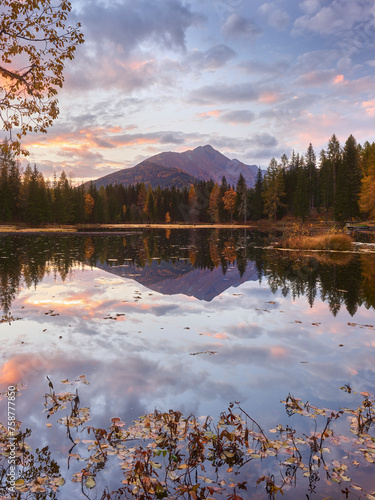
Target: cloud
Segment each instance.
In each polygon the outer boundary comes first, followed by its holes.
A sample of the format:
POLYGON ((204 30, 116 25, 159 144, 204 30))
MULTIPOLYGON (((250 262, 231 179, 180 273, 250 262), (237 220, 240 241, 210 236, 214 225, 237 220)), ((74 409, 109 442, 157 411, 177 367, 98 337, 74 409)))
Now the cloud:
POLYGON ((78 18, 82 23, 82 28, 86 35, 86 44, 78 49, 75 60, 66 74, 65 87, 71 89, 119 88, 127 92, 142 88, 148 88, 160 80, 161 74, 159 64, 160 50, 170 50, 182 52, 186 49, 186 33, 189 28, 203 21, 202 15, 193 12, 190 7, 181 0, 166 0, 162 2, 150 2, 146 0, 115 2, 102 3, 98 0, 88 0, 84 3, 78 18))
POLYGON ((259 96, 259 91, 251 82, 231 85, 224 84, 212 85, 204 86, 191 92, 189 99, 193 102, 199 104, 230 103, 237 102, 245 102, 256 101, 259 96))
POLYGON ((233 124, 245 124, 253 122, 255 118, 255 114, 252 111, 248 110, 235 110, 233 111, 229 111, 222 114, 220 118, 222 120, 225 122, 233 124))
POLYGON ((106 42, 117 44, 127 53, 131 52, 142 43, 147 42, 156 43, 164 47, 184 49, 187 29, 203 20, 202 16, 192 11, 189 6, 180 0, 166 0, 162 2, 151 2, 147 0, 138 0, 134 2, 130 0, 124 0, 120 2, 109 2, 105 5, 97 0, 86 1, 82 16, 84 30, 89 33, 91 44, 97 47, 106 42))
POLYGON ((249 74, 276 75, 286 74, 285 73, 290 70, 291 65, 286 61, 275 61, 269 62, 254 59, 246 60, 239 65, 239 67, 249 74))
POLYGON ((225 136, 212 135, 209 139, 209 143, 214 147, 218 149, 228 156, 231 156, 255 159, 263 158, 267 160, 273 156, 281 156, 283 153, 279 147, 278 141, 276 137, 266 132, 252 135, 242 138, 237 138, 225 136))
POLYGON ((302 2, 300 6, 301 9, 308 14, 311 14, 317 11, 320 7, 320 5, 319 0, 306 0, 302 2))
POLYGON ((341 51, 337 49, 324 49, 318 50, 308 51, 300 55, 297 59, 292 69, 295 74, 307 73, 313 70, 314 71, 332 69, 336 66, 338 61, 342 55, 341 51))
POLYGON ((371 117, 375 117, 375 99, 368 101, 364 101, 362 104, 362 106, 365 110, 366 114, 371 117))
MULTIPOLYGON (((308 73, 302 75, 297 79, 295 83, 300 86, 308 86, 306 87, 314 86, 318 87, 325 86, 328 84, 332 84, 336 82, 337 77, 343 75, 337 75, 337 72, 335 70, 331 69, 332 70, 311 71, 308 73)), ((341 81, 341 79, 338 80, 341 81)))
POLYGON ((108 52, 113 52, 112 48, 108 47, 105 53, 95 54, 84 53, 78 56, 73 70, 67 73, 65 80, 65 89, 72 91, 85 91, 100 88, 107 90, 114 88, 119 89, 125 92, 131 92, 138 89, 148 88, 155 84, 160 78, 158 69, 158 65, 154 60, 140 59, 127 59, 119 54, 118 56, 114 55, 113 59, 108 59, 108 52))
POLYGON ((262 134, 257 134, 251 137, 249 141, 251 146, 257 147, 257 148, 261 147, 261 148, 265 147, 270 148, 276 147, 278 144, 278 142, 276 138, 267 133, 260 133, 262 134))
MULTIPOLYGON (((354 49, 356 41, 353 37, 351 30, 355 29, 357 41, 361 41, 362 45, 372 43, 373 37, 370 33, 366 33, 367 29, 373 24, 374 18, 374 5, 372 0, 333 0, 326 6, 316 9, 316 8, 309 11, 304 15, 296 19, 294 23, 292 33, 301 35, 307 32, 315 33, 331 37, 341 35, 351 38, 351 43, 354 49), (358 30, 358 24, 362 24, 362 29, 358 30)), ((343 40, 338 40, 340 44, 343 40)), ((373 25, 371 30, 374 31, 373 25)))
POLYGON ((228 18, 222 27, 222 33, 227 37, 243 37, 253 39, 261 33, 261 31, 251 20, 241 16, 233 13, 228 18))
POLYGON ((280 31, 286 29, 289 24, 290 20, 288 13, 280 9, 273 3, 264 3, 259 7, 258 12, 266 21, 270 26, 275 28, 280 31))
POLYGON ((183 63, 183 67, 186 72, 186 67, 188 68, 192 66, 200 70, 215 70, 225 66, 228 62, 236 57, 236 52, 226 45, 224 44, 218 44, 205 51, 201 51, 196 49, 188 53, 187 57, 183 63))

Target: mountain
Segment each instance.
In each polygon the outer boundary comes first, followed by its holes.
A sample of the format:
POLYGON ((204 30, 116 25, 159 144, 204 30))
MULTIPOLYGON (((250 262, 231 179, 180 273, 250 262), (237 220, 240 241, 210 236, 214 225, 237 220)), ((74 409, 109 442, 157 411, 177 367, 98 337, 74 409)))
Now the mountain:
POLYGON ((220 184, 224 175, 230 185, 235 185, 241 172, 250 188, 255 185, 258 169, 257 165, 247 165, 236 159, 231 160, 211 146, 207 145, 180 153, 172 152, 164 152, 146 159, 134 167, 121 170, 93 181, 97 188, 111 184, 122 184, 127 186, 139 182, 150 183, 152 188, 161 187, 182 187, 190 185, 198 180, 212 180, 220 184))
POLYGON ((189 150, 182 153, 166 152, 153 156, 148 160, 166 167, 175 167, 180 169, 201 180, 212 180, 220 184, 223 176, 225 176, 229 184, 236 185, 241 172, 247 183, 248 187, 253 187, 255 183, 258 170, 257 165, 247 165, 236 159, 231 160, 211 146, 207 145, 198 147, 193 150, 189 150))
POLYGON ((188 173, 178 168, 173 168, 155 163, 148 160, 146 160, 132 168, 121 170, 98 179, 94 183, 97 188, 111 184, 122 184, 126 186, 143 182, 146 184, 150 184, 153 189, 157 188, 158 184, 161 188, 173 186, 177 188, 189 187, 199 180, 188 173))

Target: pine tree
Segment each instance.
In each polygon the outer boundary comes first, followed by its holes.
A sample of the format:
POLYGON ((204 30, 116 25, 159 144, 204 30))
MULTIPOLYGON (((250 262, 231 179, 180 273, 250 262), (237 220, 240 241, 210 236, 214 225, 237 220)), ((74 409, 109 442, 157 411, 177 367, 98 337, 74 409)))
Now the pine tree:
POLYGON ((333 134, 328 144, 327 151, 327 156, 330 163, 329 164, 332 174, 333 201, 333 207, 337 206, 336 205, 337 179, 338 172, 342 165, 342 153, 340 144, 335 134, 333 134))
POLYGON ((239 217, 243 217, 244 222, 246 225, 248 206, 248 192, 245 177, 240 173, 236 188, 236 195, 237 193, 236 201, 236 205, 235 210, 239 217))
POLYGON ((359 197, 361 189, 361 185, 362 175, 360 165, 360 158, 357 143, 353 135, 350 135, 345 144, 343 155, 343 167, 346 178, 344 183, 346 196, 345 202, 342 204, 343 208, 343 219, 345 220, 359 217, 360 212, 359 205, 359 197))
POLYGON ((258 220, 263 217, 264 209, 264 202, 262 192, 263 194, 263 177, 262 172, 260 168, 258 168, 257 176, 255 185, 252 193, 251 214, 251 218, 254 220, 258 220))
POLYGON ((144 217, 148 222, 153 221, 154 209, 154 197, 152 188, 150 183, 148 186, 146 198, 143 210, 143 213, 144 217))
POLYGON ((305 156, 305 161, 308 177, 308 181, 309 203, 310 209, 315 208, 317 205, 318 192, 317 177, 317 173, 316 156, 312 144, 310 143, 305 156))
POLYGON ((264 184, 265 186, 263 195, 265 211, 269 218, 273 218, 276 220, 277 213, 278 209, 282 206, 281 198, 285 195, 284 188, 284 184, 283 180, 282 169, 277 163, 276 159, 272 158, 269 164, 264 180, 264 184))
POLYGON ((309 186, 309 182, 308 171, 303 164, 297 169, 297 178, 296 189, 294 195, 294 215, 301 218, 303 223, 305 221, 310 212, 309 186))
POLYGON ((320 153, 320 165, 318 175, 320 191, 321 206, 323 207, 326 213, 326 218, 327 220, 329 210, 333 205, 333 182, 331 165, 330 161, 327 157, 326 153, 323 149, 320 153))

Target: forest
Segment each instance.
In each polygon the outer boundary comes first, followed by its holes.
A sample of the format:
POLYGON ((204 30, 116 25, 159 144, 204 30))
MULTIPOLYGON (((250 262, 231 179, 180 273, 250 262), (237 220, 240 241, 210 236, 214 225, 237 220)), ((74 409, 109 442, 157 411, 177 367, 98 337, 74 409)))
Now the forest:
POLYGON ((36 165, 21 169, 18 161, 10 149, 2 148, 0 159, 0 223, 25 223, 38 226, 48 223, 58 224, 97 223, 217 223, 257 221, 266 218, 275 220, 288 216, 304 221, 312 216, 339 221, 344 221, 375 218, 375 143, 365 142, 362 147, 351 134, 342 146, 334 133, 328 142, 326 150, 322 150, 318 159, 311 143, 304 155, 294 152, 288 157, 284 154, 279 161, 272 157, 265 173, 259 169, 255 186, 248 187, 241 173, 236 186, 229 185, 224 176, 220 185, 211 181, 200 181, 187 188, 179 189, 174 186, 154 189, 144 183, 127 186, 116 184, 97 189, 93 183, 86 185, 75 185, 63 170, 58 178, 56 174, 52 180, 45 178, 36 165))

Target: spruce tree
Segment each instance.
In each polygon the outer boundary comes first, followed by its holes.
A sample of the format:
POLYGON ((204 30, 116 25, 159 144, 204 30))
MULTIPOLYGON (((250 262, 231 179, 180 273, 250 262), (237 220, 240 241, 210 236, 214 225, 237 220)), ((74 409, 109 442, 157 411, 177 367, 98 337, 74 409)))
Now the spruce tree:
POLYGON ((251 218, 254 220, 258 220, 263 217, 264 209, 264 203, 262 194, 263 192, 263 176, 260 167, 258 169, 256 181, 252 195, 252 202, 250 212, 251 218))
POLYGON ((247 188, 246 181, 242 173, 240 173, 236 188, 236 202, 235 211, 238 217, 239 218, 243 218, 244 223, 246 223, 247 217, 248 205, 248 201, 247 196, 248 192, 247 188))
POLYGON ((305 161, 308 177, 308 181, 309 203, 310 209, 315 208, 317 205, 318 192, 317 179, 317 175, 316 156, 312 144, 310 143, 305 156, 305 161))

